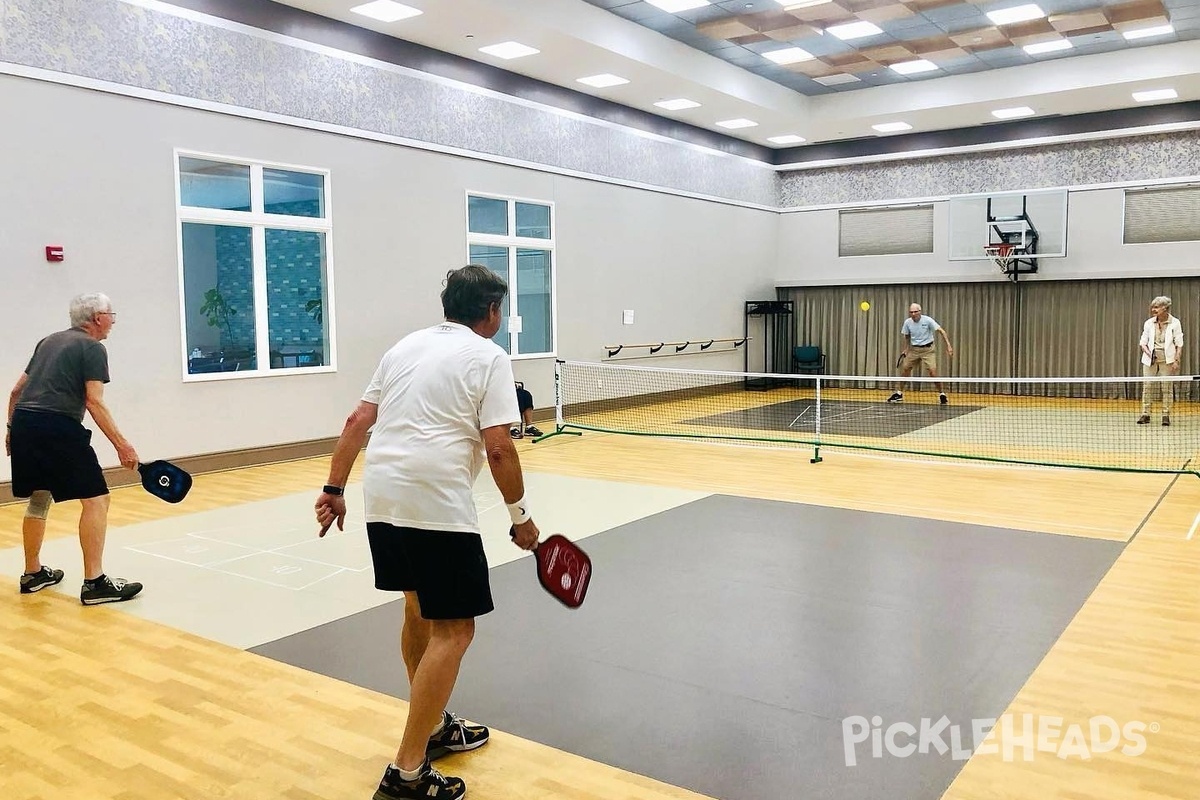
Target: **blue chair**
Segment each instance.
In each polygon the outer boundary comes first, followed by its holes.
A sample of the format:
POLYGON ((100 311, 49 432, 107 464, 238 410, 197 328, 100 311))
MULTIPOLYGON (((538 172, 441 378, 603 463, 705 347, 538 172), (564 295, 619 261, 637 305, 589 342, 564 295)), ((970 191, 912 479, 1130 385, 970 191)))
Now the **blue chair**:
POLYGON ((822 353, 818 346, 798 346, 793 348, 793 362, 796 373, 819 374, 824 374, 826 370, 826 354, 822 353))

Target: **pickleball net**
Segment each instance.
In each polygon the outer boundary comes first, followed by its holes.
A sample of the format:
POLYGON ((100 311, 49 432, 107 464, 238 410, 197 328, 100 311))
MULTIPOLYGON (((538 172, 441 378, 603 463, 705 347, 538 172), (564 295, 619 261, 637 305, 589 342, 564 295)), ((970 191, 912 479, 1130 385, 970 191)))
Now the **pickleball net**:
POLYGON ((1200 382, 1197 376, 1060 378, 911 378, 901 382, 890 376, 796 375, 687 370, 561 360, 556 363, 556 432, 594 432, 812 449, 816 461, 824 447, 906 456, 969 459, 1050 466, 1141 472, 1194 473, 1200 468, 1200 382), (1153 399, 1148 421, 1141 420, 1143 391, 1153 399), (1170 411, 1164 426, 1163 391, 1170 392, 1170 411), (888 402, 897 387, 904 391, 901 402, 888 402), (946 403, 940 401, 937 382, 945 389, 946 403))

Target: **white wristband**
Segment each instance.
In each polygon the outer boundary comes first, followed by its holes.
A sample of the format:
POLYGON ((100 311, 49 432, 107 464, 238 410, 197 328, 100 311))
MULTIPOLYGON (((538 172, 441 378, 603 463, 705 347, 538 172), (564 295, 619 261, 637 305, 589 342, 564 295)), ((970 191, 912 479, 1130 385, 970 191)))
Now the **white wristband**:
POLYGON ((515 525, 521 524, 528 521, 531 517, 525 497, 524 496, 515 503, 506 504, 512 523, 515 525))

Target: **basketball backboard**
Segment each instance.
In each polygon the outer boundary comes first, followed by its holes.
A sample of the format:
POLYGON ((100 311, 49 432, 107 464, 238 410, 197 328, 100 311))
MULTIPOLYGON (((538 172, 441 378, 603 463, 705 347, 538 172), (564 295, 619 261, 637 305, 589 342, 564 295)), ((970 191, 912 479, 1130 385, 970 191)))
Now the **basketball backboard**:
POLYGON ((1012 192, 957 196, 949 199, 949 261, 992 260, 985 252, 987 245, 1011 241, 1024 249, 1035 249, 1037 258, 1066 257, 1067 193, 1065 189, 1012 192))

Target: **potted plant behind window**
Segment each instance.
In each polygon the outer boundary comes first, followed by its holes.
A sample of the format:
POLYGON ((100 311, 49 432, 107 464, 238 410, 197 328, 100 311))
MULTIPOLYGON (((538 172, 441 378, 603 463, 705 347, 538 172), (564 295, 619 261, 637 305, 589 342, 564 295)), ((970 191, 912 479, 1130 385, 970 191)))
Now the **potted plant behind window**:
POLYGON ((218 287, 212 287, 205 291, 199 313, 206 317, 207 323, 210 327, 223 328, 223 334, 221 338, 221 352, 224 359, 236 360, 252 356, 249 351, 239 345, 233 331, 231 318, 237 315, 237 309, 230 304, 218 287))

